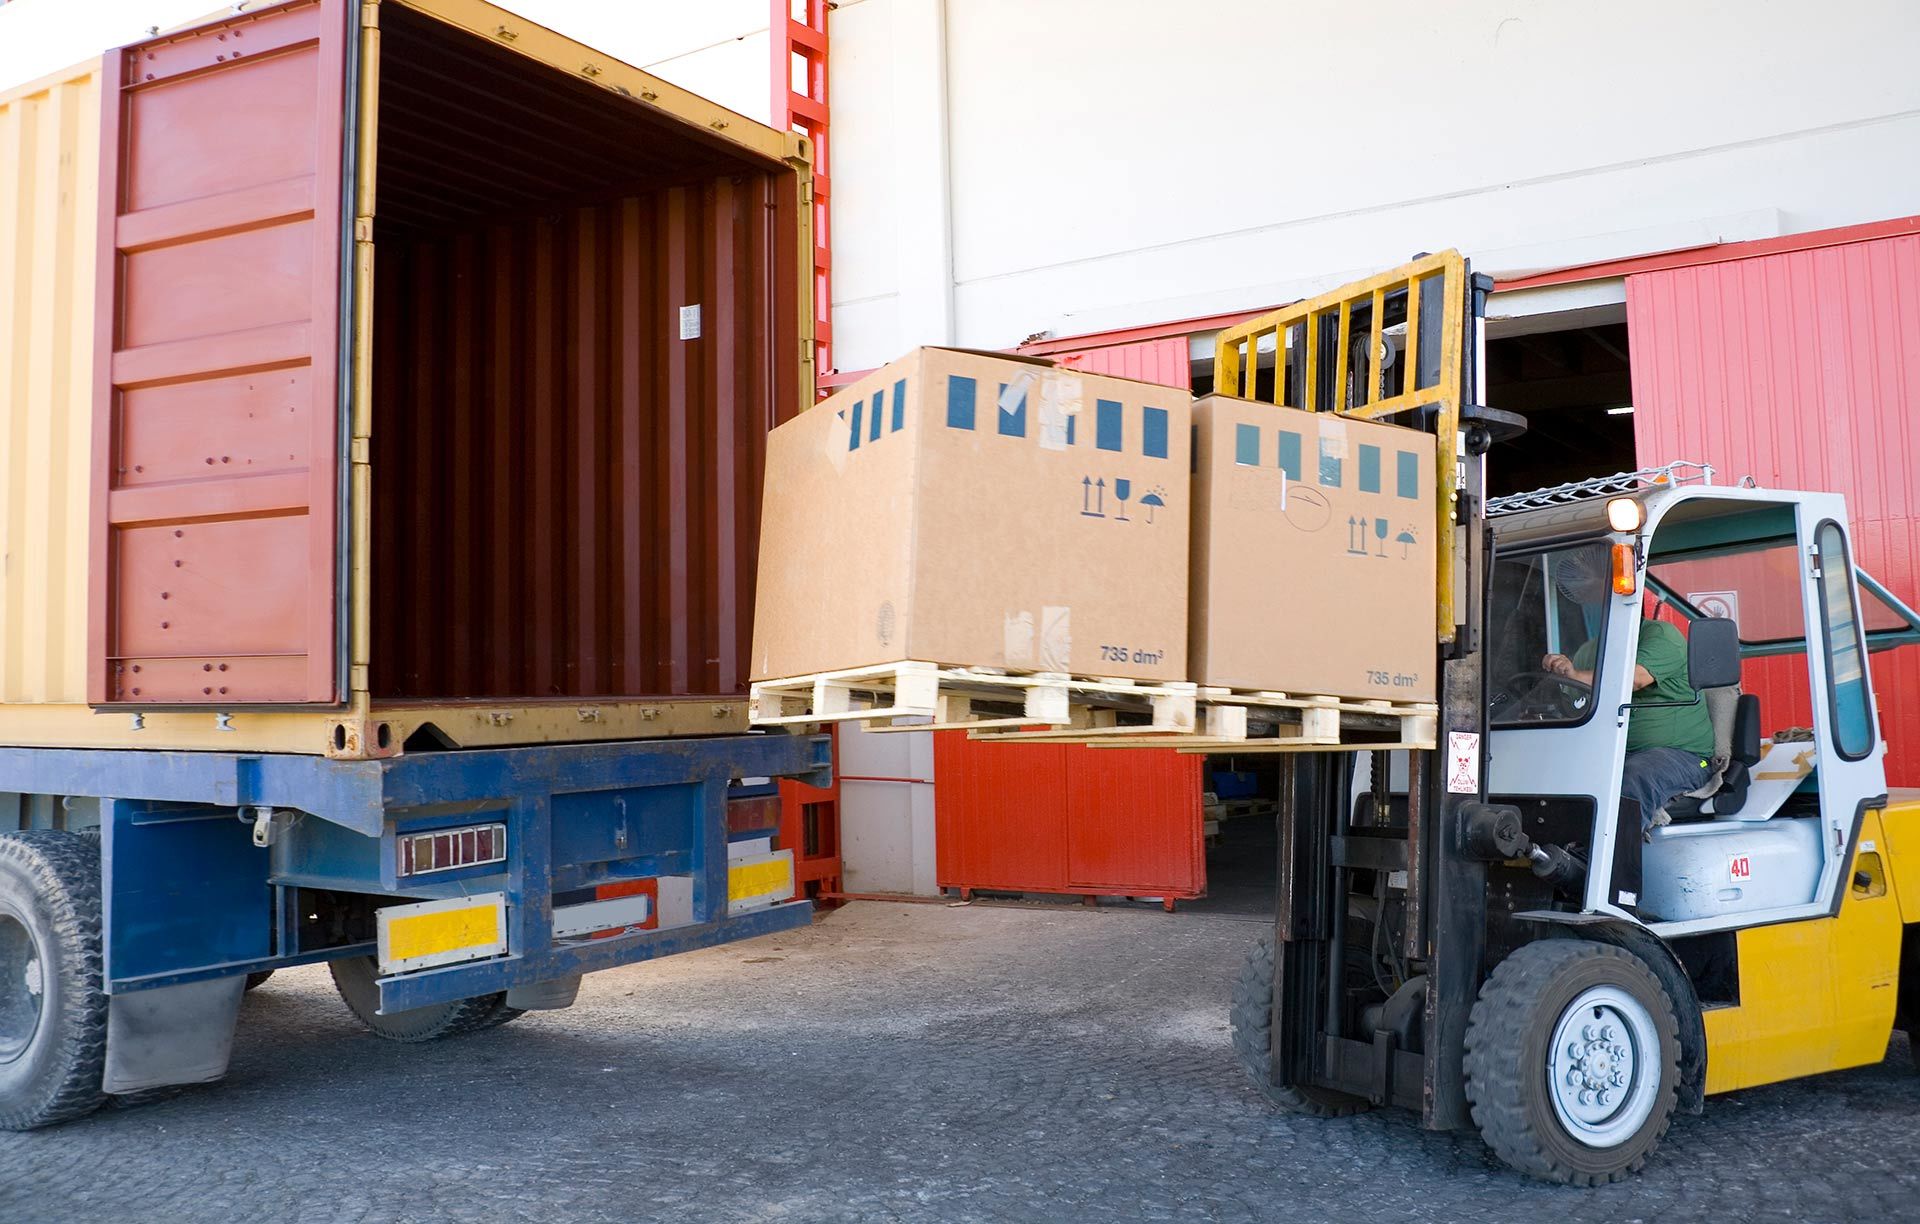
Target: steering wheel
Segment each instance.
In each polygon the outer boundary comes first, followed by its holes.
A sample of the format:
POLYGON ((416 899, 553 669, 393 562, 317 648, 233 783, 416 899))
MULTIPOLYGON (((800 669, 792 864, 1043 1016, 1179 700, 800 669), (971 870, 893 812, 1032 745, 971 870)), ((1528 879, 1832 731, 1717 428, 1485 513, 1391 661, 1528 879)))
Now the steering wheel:
POLYGON ((1577 718, 1592 700, 1593 690, 1591 685, 1574 678, 1542 670, 1526 670, 1515 673, 1507 679, 1503 687, 1504 695, 1517 703, 1510 716, 1517 720, 1531 716, 1537 718, 1577 718))

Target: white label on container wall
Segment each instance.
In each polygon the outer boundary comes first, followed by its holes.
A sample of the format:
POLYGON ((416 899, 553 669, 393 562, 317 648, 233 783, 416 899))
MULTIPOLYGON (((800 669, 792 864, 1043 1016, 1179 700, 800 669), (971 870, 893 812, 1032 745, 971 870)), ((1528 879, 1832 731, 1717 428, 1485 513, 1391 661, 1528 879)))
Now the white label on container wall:
POLYGON ((702 331, 701 304, 692 304, 679 307, 679 339, 684 341, 700 338, 702 331))

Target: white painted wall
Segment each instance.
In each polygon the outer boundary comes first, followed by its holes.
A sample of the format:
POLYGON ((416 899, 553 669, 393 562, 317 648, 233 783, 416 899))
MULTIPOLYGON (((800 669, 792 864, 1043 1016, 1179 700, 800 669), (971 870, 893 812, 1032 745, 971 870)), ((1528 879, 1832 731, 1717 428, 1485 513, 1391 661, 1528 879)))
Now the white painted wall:
POLYGON ((934 842, 933 739, 928 732, 865 732, 857 724, 843 723, 839 729, 839 752, 842 879, 846 892, 938 895, 934 842))
POLYGON ((1910 66, 1920 35, 1920 7, 1900 0, 1619 0, 1602 6, 1547 0, 1379 0, 1366 6, 1249 0, 848 0, 833 13, 836 364, 846 370, 878 365, 918 342, 1003 347, 1041 330, 1064 335, 1278 303, 1423 251, 1458 245, 1484 270, 1506 273, 1920 213, 1920 77, 1910 66), (914 305, 948 300, 950 315, 914 305))
MULTIPOLYGON (((494 0, 507 9, 697 93, 752 119, 768 123, 771 111, 769 28, 773 6, 769 0, 494 0)), ((0 7, 0 91, 144 37, 151 28, 169 29, 232 9, 213 0, 15 0, 0 7)))

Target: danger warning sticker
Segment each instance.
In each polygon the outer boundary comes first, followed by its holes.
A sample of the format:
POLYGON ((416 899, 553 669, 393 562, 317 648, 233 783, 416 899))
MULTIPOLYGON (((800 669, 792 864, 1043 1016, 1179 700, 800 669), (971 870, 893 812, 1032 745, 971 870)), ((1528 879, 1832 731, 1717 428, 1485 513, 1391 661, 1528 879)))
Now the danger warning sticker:
POLYGON ((1465 732, 1450 732, 1448 736, 1447 791, 1454 794, 1478 794, 1480 771, 1480 734, 1465 732))

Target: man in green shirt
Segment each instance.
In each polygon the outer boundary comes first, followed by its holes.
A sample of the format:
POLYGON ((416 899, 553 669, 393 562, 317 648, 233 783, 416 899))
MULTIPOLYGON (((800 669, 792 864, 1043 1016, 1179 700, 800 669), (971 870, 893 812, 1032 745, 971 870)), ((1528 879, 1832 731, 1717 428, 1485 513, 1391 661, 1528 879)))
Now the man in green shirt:
MULTIPOLYGON (((1700 788, 1711 777, 1715 738, 1704 698, 1688 684, 1687 642, 1679 630, 1669 623, 1648 619, 1641 622, 1633 680, 1634 697, 1627 730, 1621 797, 1638 801, 1644 828, 1649 826, 1665 804, 1678 795, 1700 788)), ((1582 645, 1571 659, 1561 654, 1549 654, 1542 661, 1542 669, 1592 686, 1597 639, 1582 645)))

